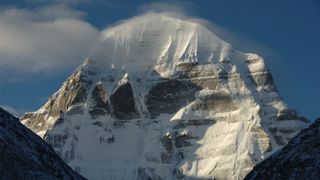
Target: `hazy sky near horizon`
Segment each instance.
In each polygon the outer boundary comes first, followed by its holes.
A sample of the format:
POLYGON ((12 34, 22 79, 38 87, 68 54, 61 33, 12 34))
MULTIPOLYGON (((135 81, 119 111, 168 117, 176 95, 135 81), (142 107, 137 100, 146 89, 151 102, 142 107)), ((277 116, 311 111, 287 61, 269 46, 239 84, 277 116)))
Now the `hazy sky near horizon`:
POLYGON ((320 0, 284 0, 280 1, 260 0, 246 0, 240 1, 236 0, 162 1, 130 0, 0 0, 0 105, 17 115, 21 115, 26 111, 33 111, 38 109, 62 84, 74 70, 85 58, 89 54, 101 31, 121 20, 129 18, 150 10, 157 11, 165 10, 183 13, 189 16, 201 18, 214 23, 222 29, 222 38, 232 44, 237 48, 244 51, 257 53, 264 57, 273 75, 281 95, 288 104, 302 113, 312 120, 320 115, 320 69, 320 0))

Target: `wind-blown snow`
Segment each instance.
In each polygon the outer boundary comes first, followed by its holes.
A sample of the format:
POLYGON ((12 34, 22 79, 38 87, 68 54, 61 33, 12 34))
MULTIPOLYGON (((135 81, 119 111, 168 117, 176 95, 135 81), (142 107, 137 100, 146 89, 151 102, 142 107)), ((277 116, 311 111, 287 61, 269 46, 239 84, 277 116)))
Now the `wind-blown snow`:
POLYGON ((230 49, 230 45, 222 40, 203 26, 201 24, 168 16, 160 13, 161 14, 149 14, 145 16, 136 17, 114 27, 109 28, 103 31, 102 41, 91 55, 92 59, 103 62, 105 64, 113 64, 117 67, 121 67, 126 66, 126 71, 130 72, 156 68, 166 68, 173 71, 175 67, 181 63, 198 63, 205 64, 210 62, 223 60, 225 54, 230 49))

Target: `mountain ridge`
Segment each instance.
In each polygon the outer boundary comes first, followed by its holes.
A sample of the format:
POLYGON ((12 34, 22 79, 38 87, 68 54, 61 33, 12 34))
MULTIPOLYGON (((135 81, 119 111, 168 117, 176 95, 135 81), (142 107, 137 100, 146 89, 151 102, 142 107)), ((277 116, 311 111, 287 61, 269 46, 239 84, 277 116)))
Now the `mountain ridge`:
POLYGON ((85 179, 66 165, 63 161, 54 151, 54 150, 39 137, 20 123, 18 119, 13 116, 0 107, 0 178, 3 179, 50 179, 78 179, 80 180, 85 179))
POLYGON ((319 139, 320 135, 320 117, 307 128, 303 130, 289 142, 286 146, 263 161, 254 167, 254 169, 246 176, 245 180, 256 179, 315 179, 319 179, 320 175, 319 165, 320 159, 319 155, 320 149, 319 139))

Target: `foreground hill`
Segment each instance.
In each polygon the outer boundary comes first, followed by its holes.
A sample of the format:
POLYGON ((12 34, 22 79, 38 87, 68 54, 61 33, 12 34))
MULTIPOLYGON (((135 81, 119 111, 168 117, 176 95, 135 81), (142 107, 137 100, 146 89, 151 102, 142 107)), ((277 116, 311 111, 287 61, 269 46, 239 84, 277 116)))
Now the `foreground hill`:
POLYGON ((29 180, 39 179, 54 180, 80 180, 85 179, 66 165, 63 161, 54 151, 51 147, 38 136, 21 124, 18 119, 13 116, 0 107, 0 179, 15 179, 20 180, 24 179, 29 180))
POLYGON ((253 171, 249 173, 245 179, 248 180, 256 180, 254 179, 267 180, 271 179, 274 180, 283 180, 287 179, 304 180, 318 180, 320 177, 320 117, 308 128, 302 131, 295 137, 282 149, 265 160, 261 163, 254 167, 253 171))

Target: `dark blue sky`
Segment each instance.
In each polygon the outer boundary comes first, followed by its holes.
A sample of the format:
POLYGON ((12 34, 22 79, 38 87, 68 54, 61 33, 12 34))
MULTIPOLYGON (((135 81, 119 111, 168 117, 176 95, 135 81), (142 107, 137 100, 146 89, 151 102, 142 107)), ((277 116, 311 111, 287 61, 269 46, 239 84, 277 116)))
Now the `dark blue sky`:
MULTIPOLYGON (((279 1, 275 0, 209 0, 197 1, 176 1, 174 3, 185 7, 187 14, 197 17, 205 19, 221 26, 236 35, 237 38, 224 37, 239 49, 249 52, 255 52, 264 57, 273 75, 281 95, 286 102, 292 107, 297 109, 309 118, 314 119, 320 115, 320 109, 318 105, 320 101, 320 43, 320 1, 316 0, 283 0, 279 1)), ((29 76, 16 81, 7 80, 9 76, 22 76, 22 73, 5 72, 0 79, 0 104, 12 107, 20 113, 27 110, 30 111, 38 109, 46 100, 51 95, 60 87, 63 82, 72 72, 76 66, 71 67, 58 71, 50 73, 50 75, 43 76, 38 73, 26 75, 29 76)), ((89 3, 82 1, 79 3, 70 3, 66 1, 71 9, 87 13, 83 19, 99 30, 101 30, 122 19, 129 18, 136 15, 150 3, 154 1, 131 0, 117 1, 113 0, 105 1, 99 0, 89 3)), ((9 7, 22 8, 26 8, 31 11, 39 7, 46 5, 46 3, 35 3, 37 0, 31 3, 27 1, 0 1, 1 10, 9 7)))

